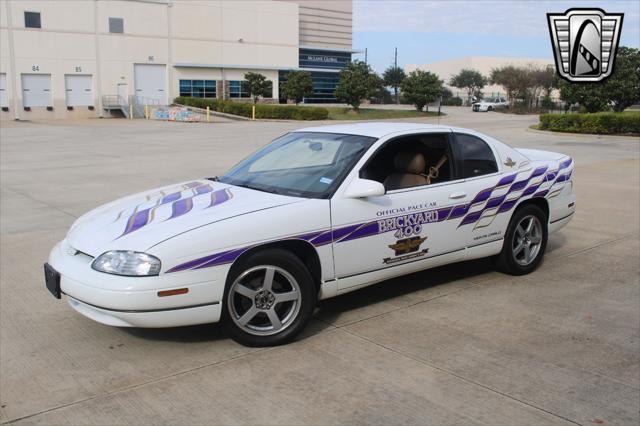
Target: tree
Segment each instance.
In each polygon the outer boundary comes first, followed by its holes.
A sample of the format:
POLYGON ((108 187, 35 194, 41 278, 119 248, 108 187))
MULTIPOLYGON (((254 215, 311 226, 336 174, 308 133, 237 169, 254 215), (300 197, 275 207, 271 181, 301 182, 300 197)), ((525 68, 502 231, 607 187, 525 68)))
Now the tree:
POLYGON ((356 60, 348 64, 340 73, 340 80, 335 91, 335 96, 341 101, 351 105, 357 113, 362 100, 370 96, 373 91, 381 86, 380 79, 372 70, 369 65, 361 61, 356 60))
POLYGON ((287 75, 286 80, 281 87, 281 92, 286 98, 294 101, 296 105, 303 101, 304 97, 311 97, 314 93, 313 81, 310 73, 305 71, 290 71, 287 75))
POLYGON ((613 107, 614 111, 619 112, 640 101, 640 51, 634 48, 620 47, 615 62, 615 67, 611 76, 602 83, 576 83, 560 80, 558 84, 561 98, 570 105, 578 103, 589 112, 596 112, 605 110, 613 107))
POLYGON ((406 75, 403 69, 399 67, 395 66, 389 66, 383 74, 383 84, 394 89, 394 96, 397 104, 399 104, 398 90, 402 83, 406 77, 406 75))
POLYGON ((499 68, 492 69, 490 79, 491 84, 497 84, 503 86, 506 92, 509 102, 513 102, 513 101, 518 93, 521 86, 522 73, 515 66, 510 65, 499 68))
POLYGON ((640 49, 625 47, 619 47, 616 57, 614 70, 612 74, 604 83, 604 88, 613 107, 614 111, 621 112, 625 109, 634 104, 640 102, 640 49))
POLYGON ((271 82, 267 80, 265 76, 259 73, 247 72, 249 73, 245 73, 244 77, 247 84, 249 93, 254 100, 254 104, 257 103, 259 97, 270 96, 267 94, 269 89, 272 88, 271 82))
POLYGON ((560 98, 567 103, 567 111, 572 104, 579 104, 586 109, 586 111, 591 113, 606 110, 609 106, 609 96, 606 92, 604 84, 578 83, 568 82, 564 80, 559 80, 560 98))
POLYGON ((418 111, 422 111, 425 105, 438 99, 442 93, 443 85, 443 81, 439 79, 437 75, 430 72, 420 70, 416 70, 411 72, 407 78, 403 82, 401 86, 404 97, 415 106, 418 111))
POLYGON ((449 84, 454 87, 466 90, 469 103, 474 94, 480 92, 487 83, 487 78, 485 77, 478 71, 473 69, 462 69, 459 73, 451 78, 449 84))
POLYGON ((446 102, 447 102, 453 98, 453 92, 449 89, 445 87, 443 87, 441 95, 441 100, 443 104, 446 102))
POLYGON ((548 100, 552 90, 556 84, 555 70, 552 66, 542 67, 536 67, 530 66, 527 71, 530 77, 530 83, 532 86, 530 89, 531 95, 530 104, 528 105, 532 106, 534 101, 536 102, 536 106, 538 106, 538 102, 540 95, 544 94, 544 98, 548 100))

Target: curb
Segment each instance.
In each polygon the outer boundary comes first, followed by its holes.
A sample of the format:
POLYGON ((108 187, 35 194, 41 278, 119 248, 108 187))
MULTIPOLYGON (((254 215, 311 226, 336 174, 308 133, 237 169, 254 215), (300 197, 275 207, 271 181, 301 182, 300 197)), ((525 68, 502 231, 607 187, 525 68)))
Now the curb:
POLYGON ((603 134, 581 133, 561 132, 549 130, 543 130, 533 129, 527 126, 526 131, 533 133, 544 134, 548 135, 551 134, 563 136, 581 136, 594 137, 600 139, 604 137, 615 137, 632 138, 636 139, 640 137, 640 135, 611 134, 603 134))

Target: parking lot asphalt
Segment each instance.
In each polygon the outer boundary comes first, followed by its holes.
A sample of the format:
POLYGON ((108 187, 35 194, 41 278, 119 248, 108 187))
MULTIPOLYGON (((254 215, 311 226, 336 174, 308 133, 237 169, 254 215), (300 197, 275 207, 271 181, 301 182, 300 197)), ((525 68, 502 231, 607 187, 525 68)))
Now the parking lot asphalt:
POLYGON ((0 127, 1 188, 0 307, 0 422, 32 424, 165 424, 169 423, 264 424, 640 424, 640 151, 638 138, 555 134, 528 130, 538 118, 449 108, 439 124, 473 128, 518 147, 536 148, 568 153, 577 161, 573 187, 577 195, 577 215, 566 228, 550 237, 544 264, 529 276, 513 277, 494 272, 489 261, 482 260, 447 266, 391 280, 320 304, 309 328, 299 340, 283 347, 256 349, 244 347, 225 337, 215 325, 150 330, 107 327, 78 315, 63 301, 54 300, 44 287, 42 265, 53 245, 62 238, 75 218, 89 209, 120 196, 177 181, 219 174, 256 148, 284 132, 310 124, 289 122, 172 123, 147 121, 103 120, 3 123, 0 127))

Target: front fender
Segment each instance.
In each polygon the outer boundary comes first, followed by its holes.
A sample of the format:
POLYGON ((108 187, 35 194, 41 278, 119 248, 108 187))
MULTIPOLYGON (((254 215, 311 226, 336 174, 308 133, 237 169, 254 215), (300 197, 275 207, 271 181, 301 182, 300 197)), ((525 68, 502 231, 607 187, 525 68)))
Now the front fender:
POLYGON ((178 274, 225 265, 229 265, 245 252, 253 247, 267 243, 283 240, 299 239, 311 242, 317 250, 321 265, 322 279, 330 279, 333 274, 333 260, 331 243, 330 204, 329 200, 308 199, 302 202, 249 213, 234 217, 177 235, 150 248, 147 252, 162 260, 162 274, 178 274))

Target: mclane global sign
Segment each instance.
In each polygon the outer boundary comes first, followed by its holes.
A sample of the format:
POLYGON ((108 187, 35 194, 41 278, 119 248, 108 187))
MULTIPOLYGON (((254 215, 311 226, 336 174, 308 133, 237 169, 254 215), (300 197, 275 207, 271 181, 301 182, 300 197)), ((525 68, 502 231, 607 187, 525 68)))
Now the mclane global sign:
POLYGON ((312 61, 318 62, 322 62, 337 63, 338 59, 335 57, 316 55, 307 55, 307 60, 312 61))
POLYGON ((613 70, 615 57, 617 51, 623 19, 623 14, 609 14, 600 9, 569 9, 564 14, 552 13, 547 14, 549 29, 553 47, 557 72, 563 78, 571 82, 599 82, 610 76, 613 70))

